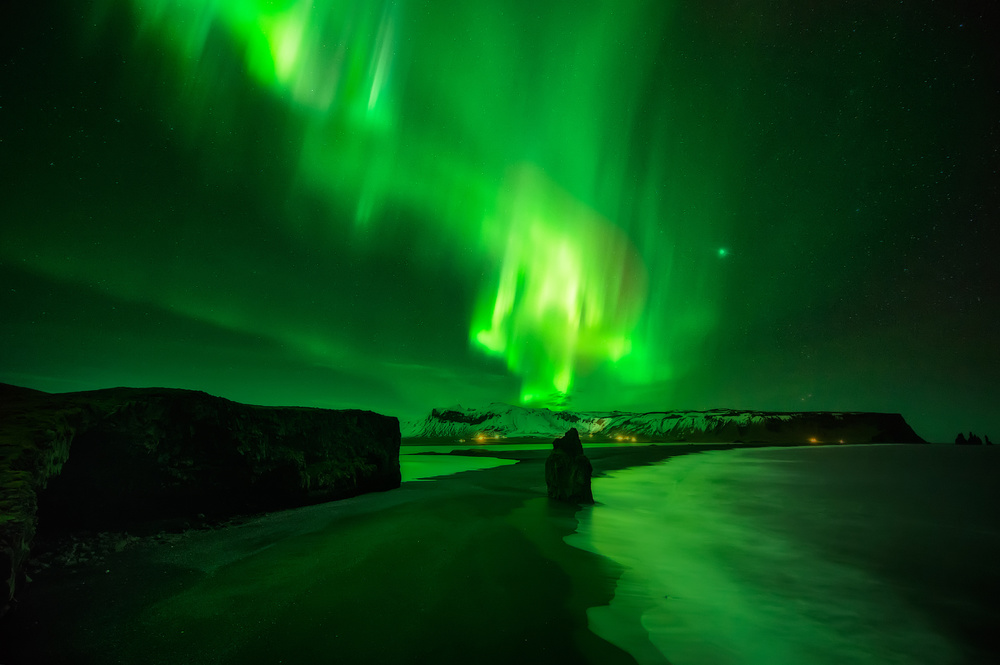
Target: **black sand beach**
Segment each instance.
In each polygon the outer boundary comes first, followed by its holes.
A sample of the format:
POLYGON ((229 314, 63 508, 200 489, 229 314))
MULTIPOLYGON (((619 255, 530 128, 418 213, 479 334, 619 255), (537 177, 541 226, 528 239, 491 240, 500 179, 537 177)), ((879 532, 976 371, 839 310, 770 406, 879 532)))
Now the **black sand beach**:
POLYGON ((597 505, 583 509, 547 499, 543 471, 547 449, 413 452, 445 472, 483 455, 518 460, 514 464, 406 483, 398 490, 255 517, 239 524, 150 537, 75 565, 40 568, 16 609, 0 624, 0 663, 506 663, 632 663, 821 665, 940 665, 994 663, 1000 651, 996 636, 1000 508, 1000 456, 995 448, 893 445, 755 449, 729 445, 642 445, 586 448, 594 467, 597 505))
MULTIPOLYGON (((547 450, 490 454, 521 460, 514 465, 405 484, 398 490, 262 516, 241 525, 162 536, 74 567, 39 570, 16 611, 0 626, 0 663, 200 663, 421 662, 540 663, 563 662, 628 663, 634 659, 587 630, 586 608, 608 603, 621 570, 601 557, 566 545, 562 539, 576 529, 575 506, 550 503, 545 494, 543 466, 547 450)), ((587 449, 597 474, 718 446, 646 446, 587 449)))

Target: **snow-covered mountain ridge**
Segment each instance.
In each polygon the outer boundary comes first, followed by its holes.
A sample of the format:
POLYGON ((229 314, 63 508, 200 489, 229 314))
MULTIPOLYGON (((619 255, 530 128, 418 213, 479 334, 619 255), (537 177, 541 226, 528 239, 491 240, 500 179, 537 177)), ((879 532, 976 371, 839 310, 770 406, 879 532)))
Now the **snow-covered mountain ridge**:
POLYGON ((481 441, 509 438, 555 438, 574 426, 585 440, 602 441, 630 440, 656 442, 826 443, 923 442, 900 414, 857 412, 778 412, 718 409, 703 411, 673 411, 634 413, 617 411, 599 412, 554 411, 495 403, 479 409, 456 406, 433 410, 427 418, 402 424, 402 438, 481 441))

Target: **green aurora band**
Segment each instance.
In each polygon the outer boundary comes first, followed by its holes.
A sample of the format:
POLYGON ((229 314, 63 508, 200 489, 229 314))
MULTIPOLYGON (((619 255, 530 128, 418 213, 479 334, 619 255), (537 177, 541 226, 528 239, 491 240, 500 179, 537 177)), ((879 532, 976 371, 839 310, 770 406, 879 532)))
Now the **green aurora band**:
MULTIPOLYGON (((477 3, 475 10, 450 3, 293 0, 274 2, 246 0, 132 0, 142 21, 142 39, 159 41, 182 65, 178 78, 194 133, 200 124, 214 122, 204 110, 220 106, 233 60, 242 61, 241 74, 268 90, 291 110, 289 137, 299 146, 299 182, 324 198, 340 220, 346 210, 360 235, 394 205, 411 210, 435 237, 448 239, 454 252, 469 252, 498 272, 486 280, 470 328, 470 341, 484 352, 504 358, 509 369, 522 377, 521 402, 565 407, 577 372, 592 372, 607 360, 621 376, 640 383, 665 373, 670 357, 650 358, 648 335, 700 338, 711 330, 712 313, 690 302, 676 313, 674 330, 654 330, 641 317, 646 297, 646 271, 669 271, 669 260, 652 252, 640 234, 670 213, 661 188, 663 166, 649 165, 646 178, 636 181, 634 160, 650 161, 666 139, 661 134, 637 155, 630 138, 653 55, 639 43, 616 61, 606 57, 649 23, 665 19, 656 3, 546 3, 477 3), (545 35, 525 43, 525 35, 545 35)), ((329 351, 320 340, 295 342, 322 356, 329 351)))
POLYGON ((998 197, 996 7, 922 0, 883 3, 499 0, 466 3, 435 0, 52 0, 24 6, 7 27, 0 107, 0 282, 0 381, 56 392, 124 385, 194 388, 250 403, 370 409, 416 419, 436 405, 517 402, 581 409, 816 409, 902 412, 921 435, 952 441, 957 429, 991 432, 995 422, 998 302, 995 296, 998 197))

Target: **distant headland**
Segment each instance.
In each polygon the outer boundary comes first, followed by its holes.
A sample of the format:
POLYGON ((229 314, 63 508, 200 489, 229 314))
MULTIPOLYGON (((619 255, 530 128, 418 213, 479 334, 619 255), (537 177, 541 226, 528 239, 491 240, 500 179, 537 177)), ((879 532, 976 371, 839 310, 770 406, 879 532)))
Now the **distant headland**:
POLYGON ((719 409, 700 411, 670 411, 638 413, 616 411, 598 412, 557 411, 495 403, 485 408, 477 409, 458 406, 433 410, 425 419, 404 423, 401 429, 403 438, 453 441, 463 439, 473 443, 515 438, 551 439, 562 435, 571 428, 576 428, 584 442, 733 443, 766 445, 852 444, 873 443, 925 443, 900 414, 864 412, 783 412, 719 409))

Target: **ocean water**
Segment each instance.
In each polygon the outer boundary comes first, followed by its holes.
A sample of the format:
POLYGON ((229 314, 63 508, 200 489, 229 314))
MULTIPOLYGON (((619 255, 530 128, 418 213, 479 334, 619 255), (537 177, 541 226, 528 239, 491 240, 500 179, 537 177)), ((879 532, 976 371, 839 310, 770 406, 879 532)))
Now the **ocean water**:
POLYGON ((590 630, 634 655, 640 663, 709 664, 936 664, 1000 662, 1000 575, 1000 448, 886 445, 717 451, 676 457, 654 465, 627 469, 593 480, 598 505, 580 510, 578 532, 565 539, 569 544, 601 555, 626 567, 610 604, 587 610, 590 630))
POLYGON ((402 481, 432 480, 436 478, 462 472, 516 464, 517 460, 486 457, 455 456, 438 454, 432 455, 406 452, 399 456, 402 481))
MULTIPOLYGON (((471 450, 501 452, 536 451, 552 451, 552 442, 542 443, 489 444, 428 444, 418 445, 408 444, 401 446, 399 458, 403 482, 412 481, 427 481, 461 472, 485 469, 516 464, 517 460, 489 457, 452 455, 446 454, 455 451, 466 451, 471 450)), ((608 442, 598 444, 584 444, 584 448, 609 447, 608 442)), ((612 445, 619 447, 646 445, 634 443, 620 443, 612 445)))
MULTIPOLYGON (((552 441, 542 443, 489 443, 467 444, 457 443, 435 444, 403 444, 400 449, 400 455, 420 454, 429 452, 446 453, 453 451, 466 451, 471 450, 501 452, 534 451, 551 451, 553 447, 552 441)), ((647 442, 611 442, 589 443, 585 439, 582 445, 584 449, 615 447, 620 448, 649 446, 647 442)), ((670 443, 675 446, 684 444, 670 443)))

